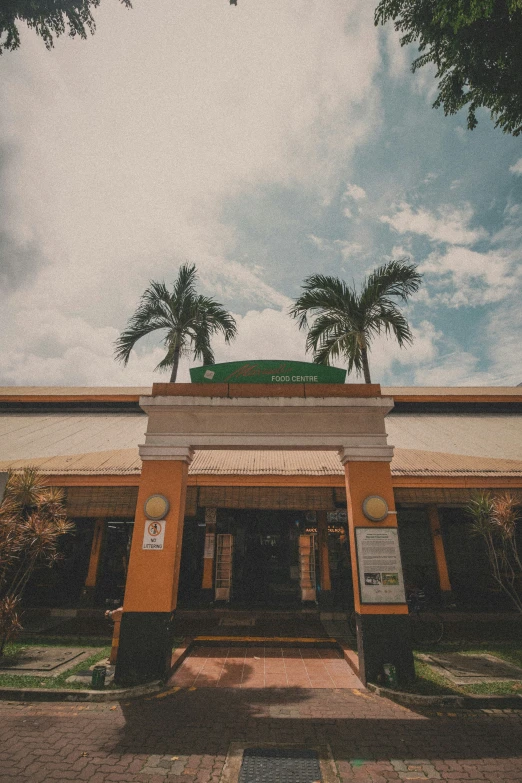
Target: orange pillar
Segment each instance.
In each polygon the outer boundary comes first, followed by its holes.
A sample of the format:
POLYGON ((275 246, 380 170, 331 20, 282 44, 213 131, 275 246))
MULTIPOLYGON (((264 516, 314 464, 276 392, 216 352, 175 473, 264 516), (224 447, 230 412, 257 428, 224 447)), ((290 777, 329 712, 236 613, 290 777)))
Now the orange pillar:
POLYGON ((452 591, 448 570, 438 510, 436 505, 429 505, 427 510, 435 558, 439 581, 439 584, 443 599, 449 597, 452 591))
POLYGON ((88 571, 86 578, 81 600, 82 605, 87 606, 91 606, 94 601, 95 590, 101 562, 101 557, 105 536, 106 526, 104 518, 95 519, 91 548, 88 571))
POLYGON ((382 676, 384 664, 390 663, 395 666, 399 681, 406 682, 414 677, 414 669, 409 630, 408 607, 405 599, 402 568, 398 546, 397 520, 391 476, 390 463, 386 461, 345 461, 345 472, 348 519, 358 643, 360 674, 364 682, 368 680, 375 682, 382 676), (363 505, 365 500, 376 496, 383 499, 388 507, 388 512, 383 520, 378 522, 372 521, 364 514, 363 505))
POLYGON ((331 605, 331 582, 329 558, 328 535, 328 520, 326 511, 318 511, 316 515, 317 521, 318 548, 319 562, 320 584, 319 600, 320 604, 326 608, 331 605))
POLYGON ((160 460, 144 459, 138 496, 133 537, 127 577, 115 678, 118 683, 128 684, 163 678, 170 667, 173 611, 176 607, 186 495, 189 456, 185 457, 160 460), (157 494, 165 496, 169 503, 169 509, 161 525, 164 537, 161 549, 146 549, 146 537, 151 529, 151 521, 145 517, 145 503, 150 496, 157 494))

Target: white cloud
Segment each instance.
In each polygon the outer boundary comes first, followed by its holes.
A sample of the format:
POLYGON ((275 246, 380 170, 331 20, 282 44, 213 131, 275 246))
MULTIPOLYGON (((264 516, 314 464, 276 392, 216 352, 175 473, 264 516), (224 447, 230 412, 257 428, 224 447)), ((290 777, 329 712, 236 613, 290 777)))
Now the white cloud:
POLYGON ((522 156, 516 163, 511 166, 510 166, 509 170, 510 172, 518 175, 522 175, 522 156))
POLYGON ((352 210, 349 208, 344 208, 343 210, 343 214, 346 218, 351 219, 353 216, 352 210))
POLYGON ((504 211, 504 224, 501 229, 494 234, 491 239, 491 244, 503 248, 510 248, 515 252, 520 251, 522 244, 522 205, 517 203, 508 203, 504 211))
POLYGON ((411 74, 409 74, 410 66, 407 47, 402 47, 400 43, 401 34, 395 30, 393 24, 389 24, 384 27, 383 32, 385 36, 386 53, 388 58, 388 73, 392 78, 397 79, 405 77, 411 79, 411 74))
POLYGON ((429 363, 437 356, 437 343, 442 336, 430 321, 424 320, 417 326, 411 326, 414 340, 412 345, 401 349, 395 339, 382 337, 372 343, 370 362, 372 374, 372 378, 381 383, 391 383, 397 376, 397 367, 401 367, 400 372, 406 371, 414 372, 416 367, 429 363))
MULTIPOLYGON (((158 0, 153 15, 142 2, 126 13, 116 4, 102 4, 96 13, 97 33, 85 42, 62 38, 50 53, 32 31, 24 34, 20 51, 0 59, 0 144, 6 148, 0 185, 3 222, 24 250, 37 242, 31 273, 4 305, 4 313, 30 312, 37 321, 43 311, 54 310, 55 318, 78 319, 91 329, 121 329, 150 278, 172 280, 182 260, 197 262, 202 289, 233 307, 282 309, 288 301, 261 269, 259 259, 249 254, 249 264, 236 260, 247 255, 239 245, 234 222, 222 220, 225 205, 245 192, 268 187, 299 188, 325 204, 338 187, 340 174, 356 149, 378 126, 379 93, 372 81, 379 67, 378 32, 371 23, 372 11, 363 0, 355 0, 348 11, 343 0, 292 0, 285 4, 272 0, 231 10, 226 3, 158 0)), ((10 346, 28 357, 21 330, 10 332, 10 346)), ((33 364, 33 383, 38 383, 48 371, 33 364)), ((107 379, 115 377, 111 362, 106 366, 107 379)), ((51 368, 51 359, 43 357, 44 366, 51 368)))
POLYGON ((350 198, 356 201, 359 201, 365 199, 367 194, 363 188, 355 184, 348 183, 343 196, 344 199, 350 198))
POLYGON ((522 342, 522 312, 516 290, 509 300, 500 303, 488 317, 482 331, 482 338, 479 342, 479 347, 484 348, 485 357, 480 357, 454 343, 448 344, 451 351, 445 352, 443 340, 441 340, 433 362, 422 364, 415 368, 413 382, 420 385, 475 386, 513 386, 522 382, 522 366, 518 359, 522 342))
POLYGON ((439 356, 435 363, 417 368, 414 377, 414 383, 423 386, 454 386, 487 385, 489 376, 487 372, 477 372, 478 358, 472 354, 463 350, 455 350, 451 354, 439 356))
POLYGON ((313 234, 307 234, 307 238, 318 250, 322 251, 326 249, 330 249, 329 242, 323 238, 317 236, 313 234))
POLYGON ((352 242, 339 240, 335 240, 334 244, 340 249, 343 259, 346 260, 355 256, 361 255, 364 251, 363 247, 360 243, 356 242, 352 242))
POLYGON ((440 207, 435 214, 421 207, 415 210, 410 204, 403 202, 396 207, 394 213, 390 216, 384 215, 380 217, 381 222, 387 224, 399 234, 411 233, 427 236, 431 241, 462 245, 470 245, 487 236, 487 232, 481 227, 474 229, 469 227, 473 216, 473 211, 469 203, 460 208, 449 206, 440 207))
POLYGON ((462 126, 457 126, 453 129, 458 139, 462 142, 467 142, 469 137, 468 132, 466 128, 462 126))
MULTIPOLYGON (((32 311, 21 310, 7 323, 2 324, 6 347, 0 354, 0 376, 3 384, 26 385, 148 385, 154 380, 153 369, 165 355, 161 347, 150 348, 138 347, 126 368, 115 362, 113 357, 114 343, 119 331, 110 327, 97 328, 80 318, 68 317, 53 308, 39 313, 37 319, 32 311), (10 339, 18 333, 18 340, 10 339)), ((157 380, 161 380, 162 376, 158 375, 157 380)))
POLYGON ((521 359, 522 331, 522 309, 520 305, 520 284, 513 289, 511 297, 491 313, 485 331, 485 341, 491 365, 490 374, 493 383, 515 385, 522 383, 522 363, 521 359))
POLYGON ((517 279, 517 258, 512 254, 505 251, 492 251, 480 253, 464 247, 455 246, 449 248, 442 254, 437 252, 430 254, 424 263, 419 266, 419 271, 430 276, 428 280, 439 293, 431 297, 431 304, 445 304, 451 307, 483 305, 505 299, 519 283, 520 278, 517 279))
MULTIPOLYGON (((12 320, 10 316, 1 324, 5 348, 0 354, 0 376, 2 384, 35 385, 35 378, 40 385, 147 385, 155 381, 168 380, 168 373, 153 373, 154 368, 165 354, 161 341, 161 331, 137 343, 127 366, 114 362, 114 342, 120 332, 112 327, 96 328, 81 318, 63 315, 55 308, 40 312, 37 320, 31 311, 21 310, 12 320), (17 333, 19 338, 16 342, 12 339, 17 333)), ((306 361, 311 359, 305 355, 305 334, 299 330, 295 321, 289 317, 286 306, 282 311, 269 308, 262 310, 250 310, 245 315, 235 314, 238 325, 238 338, 229 346, 219 337, 212 343, 217 361, 230 361, 246 359, 282 358, 306 361)), ((181 359, 178 380, 189 381, 188 367, 200 363, 187 356, 181 359)))
POLYGON ((240 315, 235 315, 238 325, 238 338, 229 345, 216 345, 216 360, 221 361, 232 361, 248 359, 274 359, 281 358, 305 361, 311 361, 310 355, 306 356, 305 349, 306 334, 299 330, 296 322, 288 314, 287 310, 277 310, 268 308, 261 311, 257 310, 248 311, 244 316, 240 315))

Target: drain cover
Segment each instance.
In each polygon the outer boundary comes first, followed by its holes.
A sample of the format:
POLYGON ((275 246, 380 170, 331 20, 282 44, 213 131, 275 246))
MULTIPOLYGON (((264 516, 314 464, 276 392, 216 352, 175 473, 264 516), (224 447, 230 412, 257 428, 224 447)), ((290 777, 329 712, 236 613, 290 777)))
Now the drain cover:
POLYGON ((314 751, 306 749, 255 748, 245 748, 243 755, 243 760, 240 772, 238 783, 321 783, 322 780, 318 754, 314 751))

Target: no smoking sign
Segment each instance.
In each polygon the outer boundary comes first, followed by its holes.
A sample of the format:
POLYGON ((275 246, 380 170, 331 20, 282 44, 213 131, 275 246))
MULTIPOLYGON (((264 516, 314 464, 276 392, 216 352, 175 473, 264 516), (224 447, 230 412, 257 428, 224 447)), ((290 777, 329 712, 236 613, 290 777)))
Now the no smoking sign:
POLYGON ((165 528, 166 524, 165 520, 146 520, 145 525, 143 543, 143 550, 163 550, 164 542, 165 528))

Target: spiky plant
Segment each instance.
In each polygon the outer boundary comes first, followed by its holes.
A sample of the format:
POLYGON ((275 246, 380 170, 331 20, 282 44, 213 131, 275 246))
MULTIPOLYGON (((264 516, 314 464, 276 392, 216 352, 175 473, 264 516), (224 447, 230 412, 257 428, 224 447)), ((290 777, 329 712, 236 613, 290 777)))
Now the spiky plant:
POLYGON ((126 329, 122 332, 115 345, 115 358, 126 366, 137 340, 157 330, 166 330, 163 343, 167 350, 166 355, 154 370, 171 369, 170 382, 176 382, 180 356, 192 354, 195 359, 201 359, 204 364, 214 364, 214 354, 211 347, 211 338, 218 333, 222 333, 227 344, 236 337, 237 329, 236 322, 232 315, 213 299, 197 294, 195 286, 197 275, 195 264, 182 264, 171 293, 163 282, 152 281, 142 296, 136 311, 129 321, 126 329))
POLYGON ((0 656, 6 643, 20 628, 19 605, 26 585, 35 568, 42 566, 51 566, 59 558, 58 545, 59 538, 74 527, 66 518, 63 491, 46 485, 44 477, 34 468, 28 467, 19 472, 10 472, 0 508, 0 656))
POLYGON ((467 512, 471 519, 471 529, 474 534, 480 536, 485 544, 492 577, 499 587, 510 599, 518 611, 522 613, 522 560, 518 549, 517 524, 520 520, 515 497, 509 492, 495 494, 486 491, 475 493, 466 508, 467 512))
POLYGON ((389 262, 377 268, 364 280, 360 292, 339 278, 317 274, 308 277, 303 284, 303 292, 290 309, 290 314, 298 320, 299 328, 308 330, 306 349, 312 351, 314 363, 329 365, 337 359, 342 358, 347 362, 348 374, 353 370, 363 375, 366 383, 371 383, 368 355, 373 339, 382 333, 395 336, 400 347, 411 344, 413 337, 406 319, 393 299, 397 298, 403 302, 420 288, 422 277, 414 265, 403 259, 389 262))

